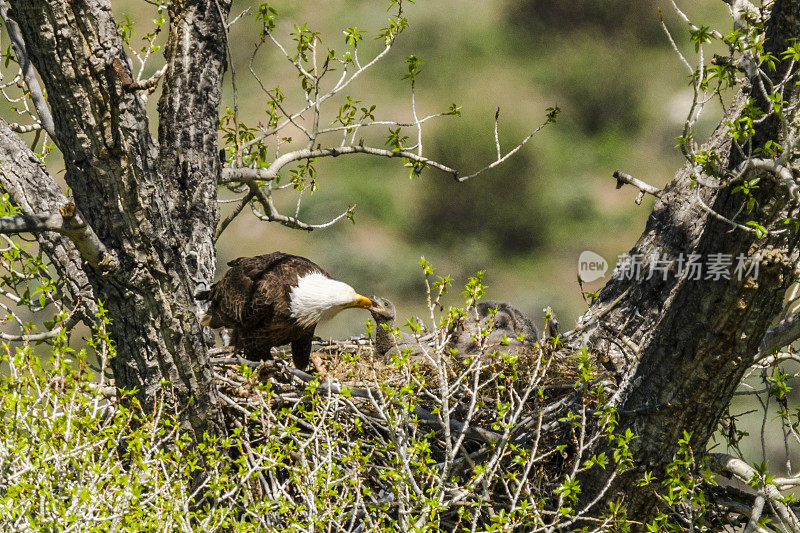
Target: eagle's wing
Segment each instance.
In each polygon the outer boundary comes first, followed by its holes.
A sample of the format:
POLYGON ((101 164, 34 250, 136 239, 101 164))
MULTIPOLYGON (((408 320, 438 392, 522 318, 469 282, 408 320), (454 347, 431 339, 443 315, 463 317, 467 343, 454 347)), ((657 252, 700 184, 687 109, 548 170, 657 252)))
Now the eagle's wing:
POLYGON ((283 256, 272 261, 266 271, 262 272, 256 284, 251 302, 251 308, 256 321, 264 320, 271 321, 273 316, 289 320, 291 314, 291 300, 292 290, 297 284, 298 279, 310 273, 320 273, 327 276, 326 272, 320 267, 311 261, 302 257, 287 254, 283 254, 283 256))
POLYGON ((289 315, 291 288, 296 285, 296 279, 310 272, 319 272, 327 275, 319 266, 305 258, 279 252, 258 256, 237 258, 228 263, 230 268, 223 278, 212 287, 209 295, 212 302, 214 316, 225 325, 249 327, 266 322, 270 322, 275 314, 289 315))

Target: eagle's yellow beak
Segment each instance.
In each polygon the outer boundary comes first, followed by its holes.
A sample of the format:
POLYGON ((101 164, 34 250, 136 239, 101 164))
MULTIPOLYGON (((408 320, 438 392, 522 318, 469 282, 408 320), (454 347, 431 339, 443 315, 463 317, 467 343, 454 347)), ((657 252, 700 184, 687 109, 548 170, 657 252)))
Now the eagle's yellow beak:
POLYGON ((364 308, 366 309, 372 307, 373 303, 371 299, 357 293, 355 300, 348 307, 364 308))

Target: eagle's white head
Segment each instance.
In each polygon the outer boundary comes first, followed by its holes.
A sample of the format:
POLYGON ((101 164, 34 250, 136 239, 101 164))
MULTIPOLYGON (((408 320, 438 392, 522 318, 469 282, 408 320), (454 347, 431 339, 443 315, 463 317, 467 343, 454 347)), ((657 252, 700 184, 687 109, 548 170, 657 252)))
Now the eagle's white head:
POLYGON ((368 298, 357 293, 350 285, 330 278, 319 272, 312 272, 298 278, 297 285, 291 289, 290 303, 291 315, 302 327, 311 327, 322 321, 330 319, 341 311, 348 308, 369 308, 373 306, 373 302, 368 298))

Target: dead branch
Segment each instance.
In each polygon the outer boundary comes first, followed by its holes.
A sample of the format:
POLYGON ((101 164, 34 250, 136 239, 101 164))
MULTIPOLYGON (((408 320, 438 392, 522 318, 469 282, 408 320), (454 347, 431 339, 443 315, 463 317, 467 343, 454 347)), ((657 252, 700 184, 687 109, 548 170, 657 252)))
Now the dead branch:
POLYGON ((614 172, 613 176, 617 181, 616 188, 620 189, 623 185, 628 184, 638 188, 640 192, 636 200, 636 204, 640 205, 645 193, 651 194, 657 198, 661 198, 662 190, 650 185, 643 181, 618 170, 614 172))

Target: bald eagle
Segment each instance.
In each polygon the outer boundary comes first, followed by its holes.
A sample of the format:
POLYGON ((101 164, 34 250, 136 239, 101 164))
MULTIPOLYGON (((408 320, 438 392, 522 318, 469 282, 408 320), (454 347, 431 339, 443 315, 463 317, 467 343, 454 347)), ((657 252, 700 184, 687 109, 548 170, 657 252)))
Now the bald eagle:
POLYGON ((359 294, 348 284, 332 279, 326 271, 306 258, 278 252, 258 256, 237 258, 228 263, 229 269, 224 276, 208 290, 197 294, 196 299, 211 301, 208 311, 200 323, 211 328, 227 327, 233 330, 233 346, 251 360, 268 360, 272 346, 291 344, 294 365, 301 370, 308 365, 315 328, 319 322, 330 319, 342 310, 349 308, 373 308, 372 300, 359 294))

